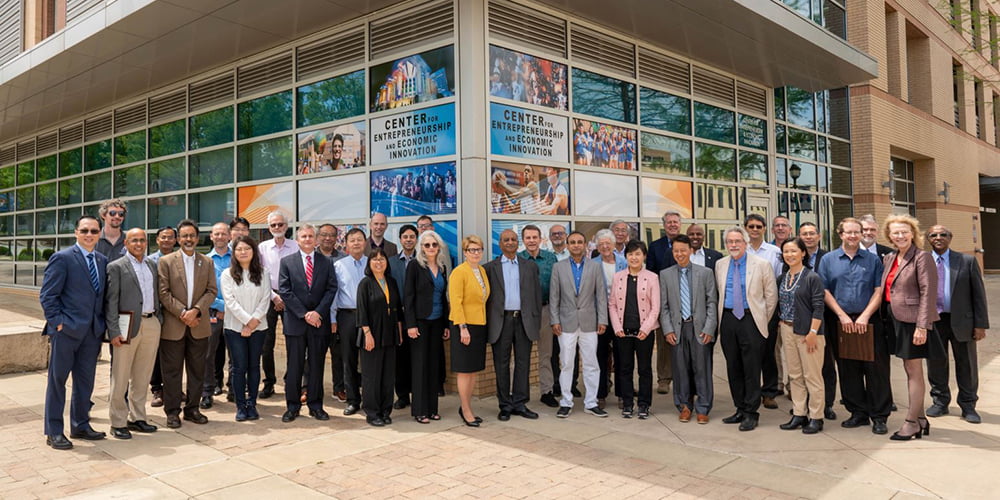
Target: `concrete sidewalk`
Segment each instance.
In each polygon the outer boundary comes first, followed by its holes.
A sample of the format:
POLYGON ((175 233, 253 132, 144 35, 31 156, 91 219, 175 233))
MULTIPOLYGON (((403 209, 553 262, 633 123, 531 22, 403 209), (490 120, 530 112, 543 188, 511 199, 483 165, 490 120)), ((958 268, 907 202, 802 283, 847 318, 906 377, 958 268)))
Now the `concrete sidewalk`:
MULTIPOLYGON (((837 406, 839 422, 828 422, 824 432, 814 437, 776 428, 788 419, 789 400, 779 399, 780 410, 763 410, 759 429, 746 434, 720 422, 733 409, 725 379, 725 363, 718 348, 715 361, 716 403, 710 424, 680 423, 670 395, 655 395, 651 420, 621 419, 610 397, 611 418, 601 419, 583 413, 579 403, 569 420, 555 419, 554 411, 536 402, 530 406, 542 414, 539 420, 496 421, 494 398, 473 402, 484 423, 479 429, 463 427, 457 415, 457 395, 442 398, 442 421, 420 426, 403 409, 390 427, 371 429, 360 416, 341 417, 342 404, 326 402, 332 420, 322 423, 305 416, 290 424, 282 424, 283 394, 261 402, 261 421, 235 423, 233 405, 217 397, 214 408, 204 411, 211 422, 201 427, 186 421, 180 430, 168 430, 161 409, 150 409, 151 420, 162 430, 121 442, 111 438, 93 443, 74 439, 74 451, 53 451, 44 445, 41 420, 46 379, 44 372, 0 376, 0 498, 286 498, 388 496, 423 497, 589 497, 823 498, 992 497, 997 485, 993 470, 1000 444, 1000 397, 997 335, 992 330, 980 345, 980 426, 965 423, 955 414, 931 420, 931 434, 920 441, 892 442, 863 428, 850 430, 839 427, 847 412, 837 406)), ((30 323, 39 314, 21 292, 0 292, 0 303, 11 309, 0 316, 30 323)), ((98 365, 93 426, 107 432, 108 363, 98 365)), ((901 412, 905 410, 905 380, 899 360, 893 360, 893 389, 901 412)), ((1000 297, 1000 276, 987 276, 988 295, 1000 297)), ((890 417, 890 432, 900 426, 902 413, 890 417)), ((994 326, 1000 324, 1000 315, 993 313, 994 326)))

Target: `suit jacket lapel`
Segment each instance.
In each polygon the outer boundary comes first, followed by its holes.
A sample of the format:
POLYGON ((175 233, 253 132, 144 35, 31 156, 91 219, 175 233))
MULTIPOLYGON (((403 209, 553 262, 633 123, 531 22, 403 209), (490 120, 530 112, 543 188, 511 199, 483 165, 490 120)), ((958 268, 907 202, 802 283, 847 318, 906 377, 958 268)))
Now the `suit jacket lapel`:
POLYGON ((956 251, 951 251, 949 254, 949 265, 950 269, 949 276, 949 290, 953 291, 956 285, 958 273, 960 272, 961 262, 961 257, 956 251))

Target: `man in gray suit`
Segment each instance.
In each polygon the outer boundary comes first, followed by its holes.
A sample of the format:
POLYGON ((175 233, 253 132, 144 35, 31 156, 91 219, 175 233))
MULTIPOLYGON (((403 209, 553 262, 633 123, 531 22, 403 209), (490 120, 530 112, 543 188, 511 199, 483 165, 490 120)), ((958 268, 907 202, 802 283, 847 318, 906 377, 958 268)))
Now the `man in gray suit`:
POLYGON ((538 266, 531 260, 519 259, 517 255, 518 237, 515 231, 508 229, 500 234, 500 246, 502 255, 484 265, 488 278, 491 292, 486 305, 487 309, 488 340, 492 346, 496 379, 499 410, 498 420, 507 421, 512 414, 531 419, 538 419, 538 414, 525 407, 530 395, 529 380, 532 341, 538 341, 542 302, 538 266), (514 374, 512 388, 510 366, 512 348, 514 353, 514 374))
POLYGON ((677 235, 672 241, 672 253, 676 265, 660 271, 661 309, 661 327, 665 333, 665 340, 673 347, 674 402, 680 412, 679 420, 686 423, 690 420, 693 402, 698 424, 707 424, 714 397, 712 376, 713 368, 712 360, 717 320, 717 291, 713 272, 706 267, 691 263, 691 240, 685 235, 677 235), (693 385, 695 394, 690 393, 693 385))
POLYGON ((562 392, 557 418, 567 418, 573 407, 572 378, 578 344, 583 365, 583 377, 586 390, 584 406, 586 412, 599 417, 607 417, 607 413, 598 406, 597 397, 599 378, 599 365, 597 359, 597 336, 604 334, 608 323, 607 293, 600 262, 585 259, 586 239, 582 233, 575 231, 567 239, 570 258, 556 263, 553 267, 550 287, 550 311, 553 334, 558 337, 560 348, 560 384, 562 392))
POLYGON ((131 430, 147 433, 156 431, 156 426, 146 423, 146 399, 148 394, 144 389, 150 380, 159 346, 162 317, 158 295, 158 281, 157 264, 146 255, 147 239, 145 231, 140 228, 133 228, 126 233, 124 240, 127 252, 125 256, 109 263, 107 267, 107 290, 105 298, 105 313, 108 329, 107 334, 114 353, 115 362, 111 366, 110 412, 111 434, 117 439, 131 439, 131 430), (131 383, 133 390, 127 391, 131 383), (124 320, 128 315, 132 319, 124 320))
MULTIPOLYGON (((978 399, 978 360, 976 343, 984 338, 989 327, 986 293, 981 271, 975 257, 950 250, 952 232, 944 226, 935 224, 928 232, 928 240, 932 247, 938 274, 937 307, 940 318, 934 325, 948 349, 949 342, 955 359, 955 371, 959 391, 957 401, 962 411, 962 418, 970 423, 981 424, 981 418, 974 408, 978 399)), ((926 412, 927 416, 935 417, 947 414, 951 398, 949 386, 949 363, 946 357, 941 359, 927 359, 928 377, 933 404, 926 412)))

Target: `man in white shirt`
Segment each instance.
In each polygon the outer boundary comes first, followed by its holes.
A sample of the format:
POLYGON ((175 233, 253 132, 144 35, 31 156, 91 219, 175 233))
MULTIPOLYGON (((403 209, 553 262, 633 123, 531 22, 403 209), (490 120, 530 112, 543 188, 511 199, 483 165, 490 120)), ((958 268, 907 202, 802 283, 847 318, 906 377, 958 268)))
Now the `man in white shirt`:
POLYGON ((722 253, 710 248, 704 248, 705 228, 699 224, 691 224, 687 229, 686 234, 690 240, 691 257, 690 258, 691 262, 708 268, 714 271, 716 262, 723 257, 722 253))
POLYGON ((265 399, 270 398, 274 393, 274 387, 276 380, 274 353, 276 324, 284 309, 284 302, 277 292, 279 281, 280 262, 282 258, 295 253, 299 250, 297 242, 286 239, 286 232, 288 228, 288 219, 281 211, 274 211, 267 216, 268 228, 273 238, 259 243, 261 262, 271 281, 272 291, 272 303, 267 314, 267 326, 265 342, 262 358, 262 367, 264 374, 263 387, 259 394, 260 398, 265 399))
MULTIPOLYGON (((770 409, 778 408, 775 398, 784 391, 781 382, 783 378, 781 358, 781 347, 777 331, 778 325, 778 320, 776 314, 768 323, 769 333, 766 338, 761 369, 763 380, 761 393, 763 398, 763 407, 770 409)), ((783 260, 779 249, 763 240, 766 233, 766 219, 758 214, 749 214, 745 220, 744 226, 749 236, 749 243, 746 247, 746 253, 763 259, 770 264, 776 278, 781 274, 783 267, 783 260)))

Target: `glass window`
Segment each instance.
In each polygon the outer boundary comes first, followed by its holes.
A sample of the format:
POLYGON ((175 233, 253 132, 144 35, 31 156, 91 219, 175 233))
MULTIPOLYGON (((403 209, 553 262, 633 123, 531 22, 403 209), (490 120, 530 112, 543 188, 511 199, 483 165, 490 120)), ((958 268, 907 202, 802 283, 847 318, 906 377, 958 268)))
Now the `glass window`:
POLYGON ((48 211, 43 211, 37 212, 35 221, 36 225, 36 230, 35 234, 49 235, 56 234, 56 210, 50 210, 48 211))
POLYGON ((811 129, 815 129, 815 125, 813 93, 793 87, 786 87, 787 96, 788 116, 787 121, 795 125, 811 129))
POLYGON ((852 195, 852 180, 850 170, 835 168, 831 168, 830 192, 835 194, 852 195))
POLYGON ((850 144, 839 140, 831 139, 830 142, 830 163, 841 166, 850 167, 851 163, 850 144))
POLYGON ((119 165, 136 162, 146 159, 146 130, 140 130, 135 132, 120 136, 114 137, 114 164, 119 165))
POLYGON ((767 157, 765 155, 747 152, 740 152, 739 165, 740 181, 745 184, 767 185, 768 179, 767 157))
POLYGON ((141 199, 137 200, 128 200, 128 204, 126 217, 123 223, 123 228, 131 228, 135 227, 146 228, 146 221, 145 200, 141 199))
POLYGON ((614 120, 636 123, 636 93, 634 84, 575 68, 571 71, 573 80, 572 87, 573 111, 614 120))
POLYGON ((33 183, 35 175, 34 168, 34 161, 27 161, 29 162, 24 162, 17 165, 17 184, 19 186, 33 183))
POLYGON ((775 118, 781 120, 785 120, 786 117, 785 112, 785 95, 784 88, 774 88, 774 110, 775 118))
POLYGON ((816 171, 815 165, 807 163, 797 162, 793 162, 788 168, 788 177, 790 181, 790 188, 794 189, 809 190, 815 190, 817 182, 816 171))
POLYGON ((190 146, 192 150, 233 141, 234 132, 233 115, 233 109, 231 105, 220 109, 189 117, 190 146))
POLYGON ((696 176, 705 179, 735 181, 736 173, 736 157, 734 149, 702 143, 696 143, 695 149, 696 155, 695 168, 696 176))
POLYGON ((802 158, 812 160, 816 160, 816 134, 791 127, 788 130, 788 154, 802 158))
POLYGON ((817 136, 817 161, 828 163, 829 161, 829 156, 828 139, 824 136, 817 136))
POLYGON ((101 173, 89 175, 85 177, 84 194, 85 201, 90 202, 99 202, 112 197, 112 175, 110 171, 101 173))
POLYGON ((152 158, 179 153, 185 151, 185 121, 182 119, 153 127, 149 131, 149 157, 152 158))
POLYGON ((766 120, 756 117, 739 114, 738 117, 739 145, 741 146, 764 150, 767 150, 767 128, 766 120))
POLYGON ((51 155, 47 157, 36 160, 37 181, 40 182, 48 180, 54 180, 57 176, 57 155, 51 155))
POLYGON ((847 139, 850 138, 849 94, 848 88, 829 90, 829 100, 827 106, 827 112, 829 116, 829 128, 830 134, 847 139))
POLYGON ((245 181, 265 179, 291 175, 294 167, 294 153, 292 136, 288 136, 255 143, 240 145, 238 149, 238 171, 237 180, 241 182, 245 181))
POLYGON ((111 166, 112 142, 110 138, 99 142, 87 145, 84 148, 85 163, 84 163, 86 171, 93 171, 111 166))
POLYGON ((787 154, 787 139, 786 128, 784 125, 776 124, 775 127, 775 148, 777 153, 782 154, 787 154))
POLYGON ((292 94, 290 90, 244 102, 238 103, 238 139, 245 139, 292 129, 292 94))
POLYGON ((145 180, 146 169, 146 165, 136 165, 131 167, 123 169, 119 169, 114 172, 114 193, 115 197, 124 197, 141 195, 145 194, 146 178, 145 180))
POLYGON ((297 125, 301 127, 338 120, 363 114, 364 110, 365 94, 364 83, 365 79, 364 69, 297 88, 297 125))
POLYGON ((641 166, 644 171, 687 176, 691 176, 691 145, 690 141, 665 136, 641 132, 641 166))
POLYGON ((83 158, 82 149, 78 148, 59 153, 59 175, 64 177, 81 173, 82 171, 83 158))
MULTIPOLYGON (((8 215, 6 216, 0 216, 0 236, 13 236, 13 216, 8 215)), ((0 260, 4 260, 4 257, 9 257, 9 247, 6 242, 0 242, 0 260), (8 253, 4 253, 3 249, 6 249, 8 253)))
POLYGON ((57 210, 58 218, 58 232, 62 234, 70 233, 74 232, 77 219, 82 215, 82 209, 78 207, 61 209, 57 210))
POLYGON ((235 196, 233 188, 223 190, 188 194, 188 217, 196 221, 199 226, 210 226, 219 221, 229 221, 235 216, 235 196))
POLYGON ((829 116, 828 111, 829 91, 820 91, 815 94, 816 102, 816 111, 817 131, 827 133, 829 132, 829 116))
POLYGON ((830 181, 830 177, 829 168, 827 167, 817 165, 817 177, 816 190, 820 192, 828 192, 829 185, 830 181))
POLYGON ((76 204, 82 202, 82 178, 78 177, 59 181, 59 205, 76 204))
POLYGON ((696 101, 694 104, 694 125, 695 135, 701 138, 730 143, 735 143, 735 124, 734 120, 735 116, 734 112, 696 101))
POLYGON ((691 105, 689 99, 646 88, 640 88, 641 125, 683 134, 691 134, 691 105))
POLYGON ((233 149, 227 148, 189 156, 189 186, 193 188, 210 186, 233 182, 233 149))
MULTIPOLYGON (((36 247, 39 262, 47 262, 51 256, 55 253, 56 238, 44 238, 36 240, 36 247)), ((40 284, 43 274, 36 276, 40 284)), ((44 268, 39 267, 38 270, 44 271, 44 268)))
POLYGON ((34 229, 34 213, 29 213, 27 214, 21 214, 16 216, 16 226, 15 233, 17 236, 26 235, 33 235, 34 229))
POLYGON ((0 189, 5 189, 10 188, 15 186, 15 176, 16 168, 14 165, 0 168, 0 189))
POLYGON ((51 182, 46 184, 41 184, 36 187, 37 195, 36 204, 37 208, 46 208, 55 207, 57 204, 57 182, 51 182))
POLYGON ((732 186, 723 186, 708 184, 696 184, 696 190, 695 217, 707 219, 737 219, 737 197, 736 188, 732 186))
POLYGON ((167 196, 153 197, 148 199, 148 223, 147 227, 153 228, 157 228, 169 225, 175 227, 179 221, 185 218, 185 204, 186 200, 184 194, 167 196))
POLYGON ((16 205, 15 203, 16 210, 29 210, 34 208, 34 187, 24 187, 16 190, 16 205))
POLYGON ((185 158, 175 158, 168 160, 149 164, 149 193, 156 193, 180 190, 185 188, 185 158))

